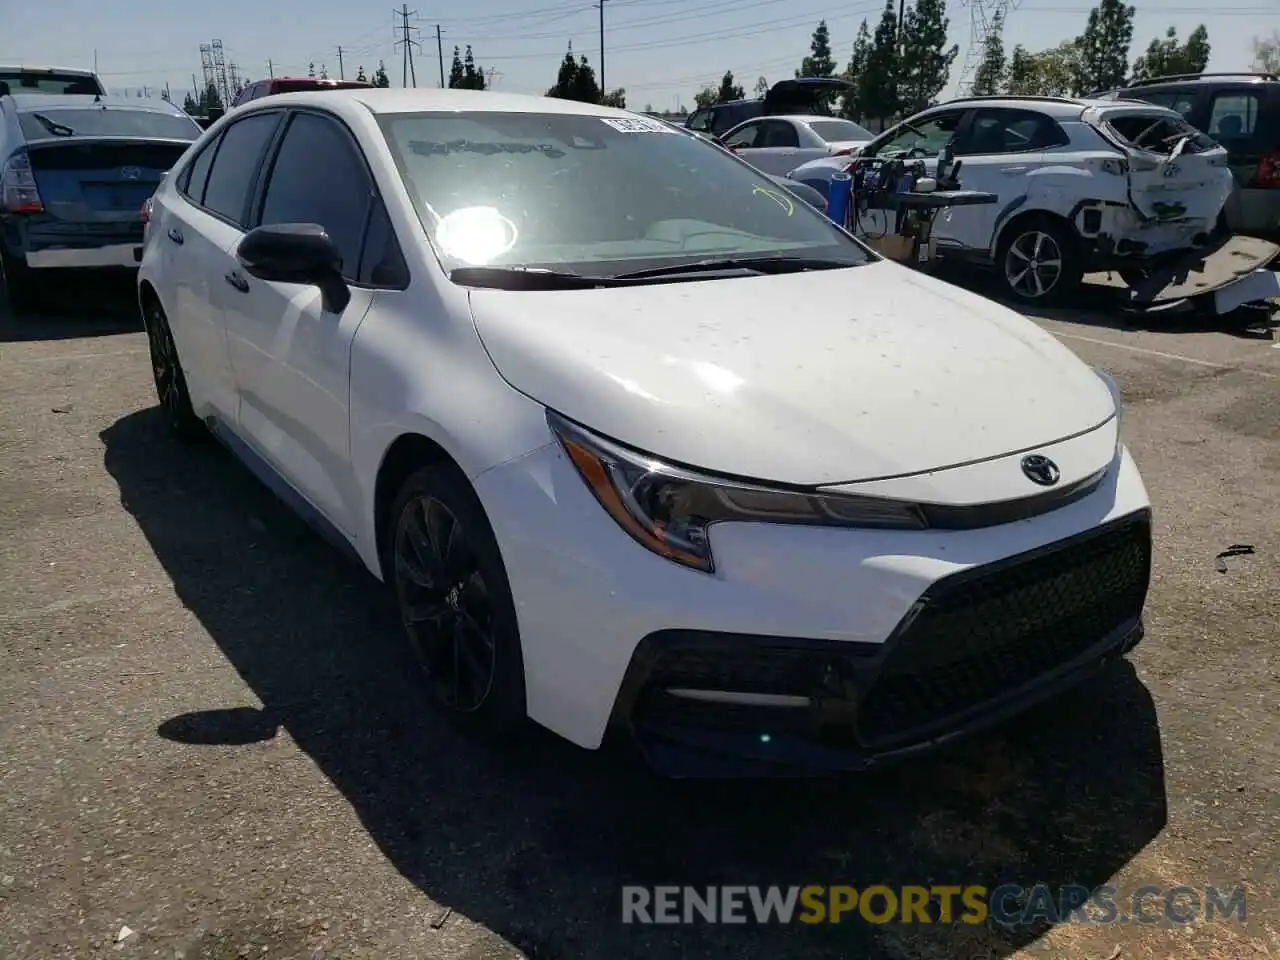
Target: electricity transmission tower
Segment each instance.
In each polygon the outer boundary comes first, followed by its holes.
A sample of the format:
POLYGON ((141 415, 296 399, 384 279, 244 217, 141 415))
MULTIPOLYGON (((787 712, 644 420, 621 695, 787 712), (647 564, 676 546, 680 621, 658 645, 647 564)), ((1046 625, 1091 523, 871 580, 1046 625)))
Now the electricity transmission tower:
POLYGON ((968 45, 964 55, 959 75, 957 92, 961 97, 971 92, 974 74, 984 55, 986 42, 992 36, 994 26, 1008 24, 1008 14, 1019 6, 1021 0, 961 0, 962 5, 969 8, 971 25, 968 45))
POLYGON ((409 87, 412 80, 412 86, 416 88, 416 75, 414 66, 413 51, 414 47, 420 47, 420 43, 412 36, 419 28, 410 25, 410 16, 417 16, 418 11, 409 11, 406 3, 399 11, 392 10, 400 21, 399 30, 402 37, 395 42, 394 46, 403 47, 402 80, 402 87, 409 87))
POLYGON ((213 67, 215 82, 222 104, 226 107, 230 104, 232 97, 228 81, 225 56, 222 42, 218 39, 214 39, 211 44, 213 67))
POLYGON ((199 46, 201 61, 201 66, 204 85, 200 93, 201 97, 212 86, 216 87, 215 75, 211 45, 206 43, 199 46))

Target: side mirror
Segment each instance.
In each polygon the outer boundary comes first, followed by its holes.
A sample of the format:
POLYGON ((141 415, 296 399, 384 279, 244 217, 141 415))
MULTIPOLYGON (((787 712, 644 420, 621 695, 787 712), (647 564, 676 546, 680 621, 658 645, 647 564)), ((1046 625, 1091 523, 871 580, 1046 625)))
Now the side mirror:
POLYGON ((239 243, 236 253, 237 260, 246 272, 262 280, 319 286, 325 298, 325 308, 331 312, 341 312, 350 300, 350 291, 341 274, 342 259, 339 251, 323 227, 313 223, 264 225, 250 231, 239 243))

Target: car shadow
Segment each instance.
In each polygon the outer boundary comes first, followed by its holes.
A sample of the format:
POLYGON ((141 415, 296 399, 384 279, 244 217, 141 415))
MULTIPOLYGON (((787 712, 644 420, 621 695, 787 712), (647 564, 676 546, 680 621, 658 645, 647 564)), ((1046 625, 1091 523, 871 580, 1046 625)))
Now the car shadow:
POLYGON ((41 301, 37 309, 14 314, 10 309, 0 293, 0 342, 48 341, 100 337, 140 331, 142 327, 133 277, 125 275, 111 278, 83 278, 71 277, 61 284, 47 284, 42 292, 41 301))
POLYGON ((1274 340, 1280 324, 1280 314, 1269 308, 1250 305, 1222 315, 1203 314, 1184 304, 1141 311, 1127 307, 1127 288, 1110 285, 1100 279, 1087 279, 1069 303, 1055 306, 1037 306, 1016 302, 1004 294, 999 283, 990 272, 966 269, 960 264, 939 262, 935 270, 936 277, 1001 303, 1027 316, 1111 330, 1180 333, 1220 332, 1245 339, 1274 340))
MULTIPOLYGON (((622 748, 590 753, 536 732, 520 749, 501 753, 473 746, 429 713, 399 640, 399 626, 384 588, 317 537, 218 446, 183 447, 167 438, 157 409, 127 415, 102 432, 106 469, 184 602, 264 706, 261 710, 218 704, 165 721, 156 734, 182 744, 247 744, 286 732, 340 791, 388 860, 430 899, 488 928, 532 958, 687 957, 694 937, 704 957, 841 957, 884 954, 951 958, 956 927, 846 922, 837 926, 625 926, 621 921, 622 885, 869 884, 1102 885, 1163 829, 1167 813, 1161 745, 1153 702, 1131 667, 1123 661, 1082 688, 989 736, 923 760, 870 775, 821 781, 708 782, 659 780, 622 748)), ((960 929, 974 956, 1006 956, 1045 933, 1047 922, 1012 929, 978 926, 960 929)))

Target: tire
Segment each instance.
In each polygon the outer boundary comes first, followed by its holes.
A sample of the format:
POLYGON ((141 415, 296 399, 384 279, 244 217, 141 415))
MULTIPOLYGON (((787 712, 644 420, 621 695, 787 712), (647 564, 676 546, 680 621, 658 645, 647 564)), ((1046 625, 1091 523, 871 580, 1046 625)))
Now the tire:
POLYGON ((38 308, 40 304, 40 289, 36 279, 27 265, 0 248, 0 272, 3 276, 3 283, 9 307, 12 313, 17 314, 29 312, 38 308))
POLYGON ((408 477, 387 516, 382 563, 386 579, 393 587, 406 636, 432 706, 462 733, 487 744, 507 743, 525 729, 527 716, 522 651, 515 608, 500 550, 480 502, 462 474, 450 464, 426 466, 408 477))
POLYGON ((143 310, 144 327, 147 334, 154 381, 160 406, 165 416, 167 426, 174 436, 186 442, 202 439, 207 435, 204 425, 194 412, 171 330, 162 306, 152 297, 143 310))
POLYGON ((1007 295, 1021 303, 1043 305, 1060 302, 1077 291, 1083 279, 1083 268, 1079 248, 1068 227, 1049 219, 1028 219, 1007 229, 1001 239, 995 262, 1007 295), (1056 270, 1048 269, 1051 262, 1056 264, 1056 270))

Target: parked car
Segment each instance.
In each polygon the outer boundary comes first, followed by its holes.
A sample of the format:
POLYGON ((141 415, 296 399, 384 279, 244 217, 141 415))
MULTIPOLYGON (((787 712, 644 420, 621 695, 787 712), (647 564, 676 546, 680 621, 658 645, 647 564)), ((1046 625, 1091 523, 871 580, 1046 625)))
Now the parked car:
POLYGON ((0 64, 0 96, 15 94, 36 94, 106 96, 109 92, 101 79, 92 71, 72 68, 11 65, 0 64))
POLYGON ((719 137, 745 121, 764 116, 806 114, 813 114, 820 99, 837 97, 854 86, 843 78, 805 77, 781 81, 773 85, 762 98, 751 98, 722 102, 698 108, 686 120, 685 126, 696 132, 713 137, 719 137))
MULTIPOLYGON (((933 224, 940 254, 998 269, 1008 294, 1021 301, 1043 303, 1071 296, 1087 271, 1114 270, 1135 283, 1157 260, 1206 244, 1233 186, 1227 152, 1172 110, 1146 103, 1059 97, 978 97, 952 101, 924 111, 882 133, 858 153, 858 160, 895 155, 922 160, 932 174, 938 153, 949 144, 961 162, 962 187, 996 194, 996 204, 954 208, 933 224)), ((825 191, 833 171, 851 167, 841 159, 823 159, 800 166, 786 176, 825 191)))
POLYGON ((1178 111, 1186 121, 1225 147, 1237 186, 1225 206, 1222 225, 1230 231, 1271 236, 1280 235, 1280 77, 1268 74, 1207 73, 1159 77, 1100 95, 1109 99, 1141 100, 1178 111))
POLYGON ((35 304, 44 279, 60 269, 135 269, 143 238, 142 207, 174 163, 201 133, 199 126, 178 108, 162 100, 37 94, 0 97, 0 265, 10 306, 23 310, 35 304))
POLYGON ((844 768, 892 758, 982 727, 1077 682, 1139 642, 1152 553, 1148 495, 1121 438, 1118 389, 1049 334, 1011 310, 880 258, 804 203, 779 203, 774 182, 727 152, 651 119, 598 105, 493 92, 400 88, 290 94, 244 105, 208 131, 157 191, 138 284, 162 414, 179 437, 217 436, 303 516, 392 588, 431 703, 467 732, 501 740, 531 718, 585 748, 597 748, 611 724, 633 733, 660 771, 690 773, 692 756, 844 768))
POLYGON ((719 141, 726 147, 765 173, 783 175, 801 164, 824 157, 856 155, 859 150, 875 138, 873 134, 854 122, 840 118, 808 116, 779 116, 749 120, 728 131, 719 141))
POLYGON ((246 86, 234 100, 233 107, 270 95, 311 90, 336 89, 365 89, 374 87, 371 82, 356 80, 349 81, 316 77, 281 77, 260 80, 246 86))

